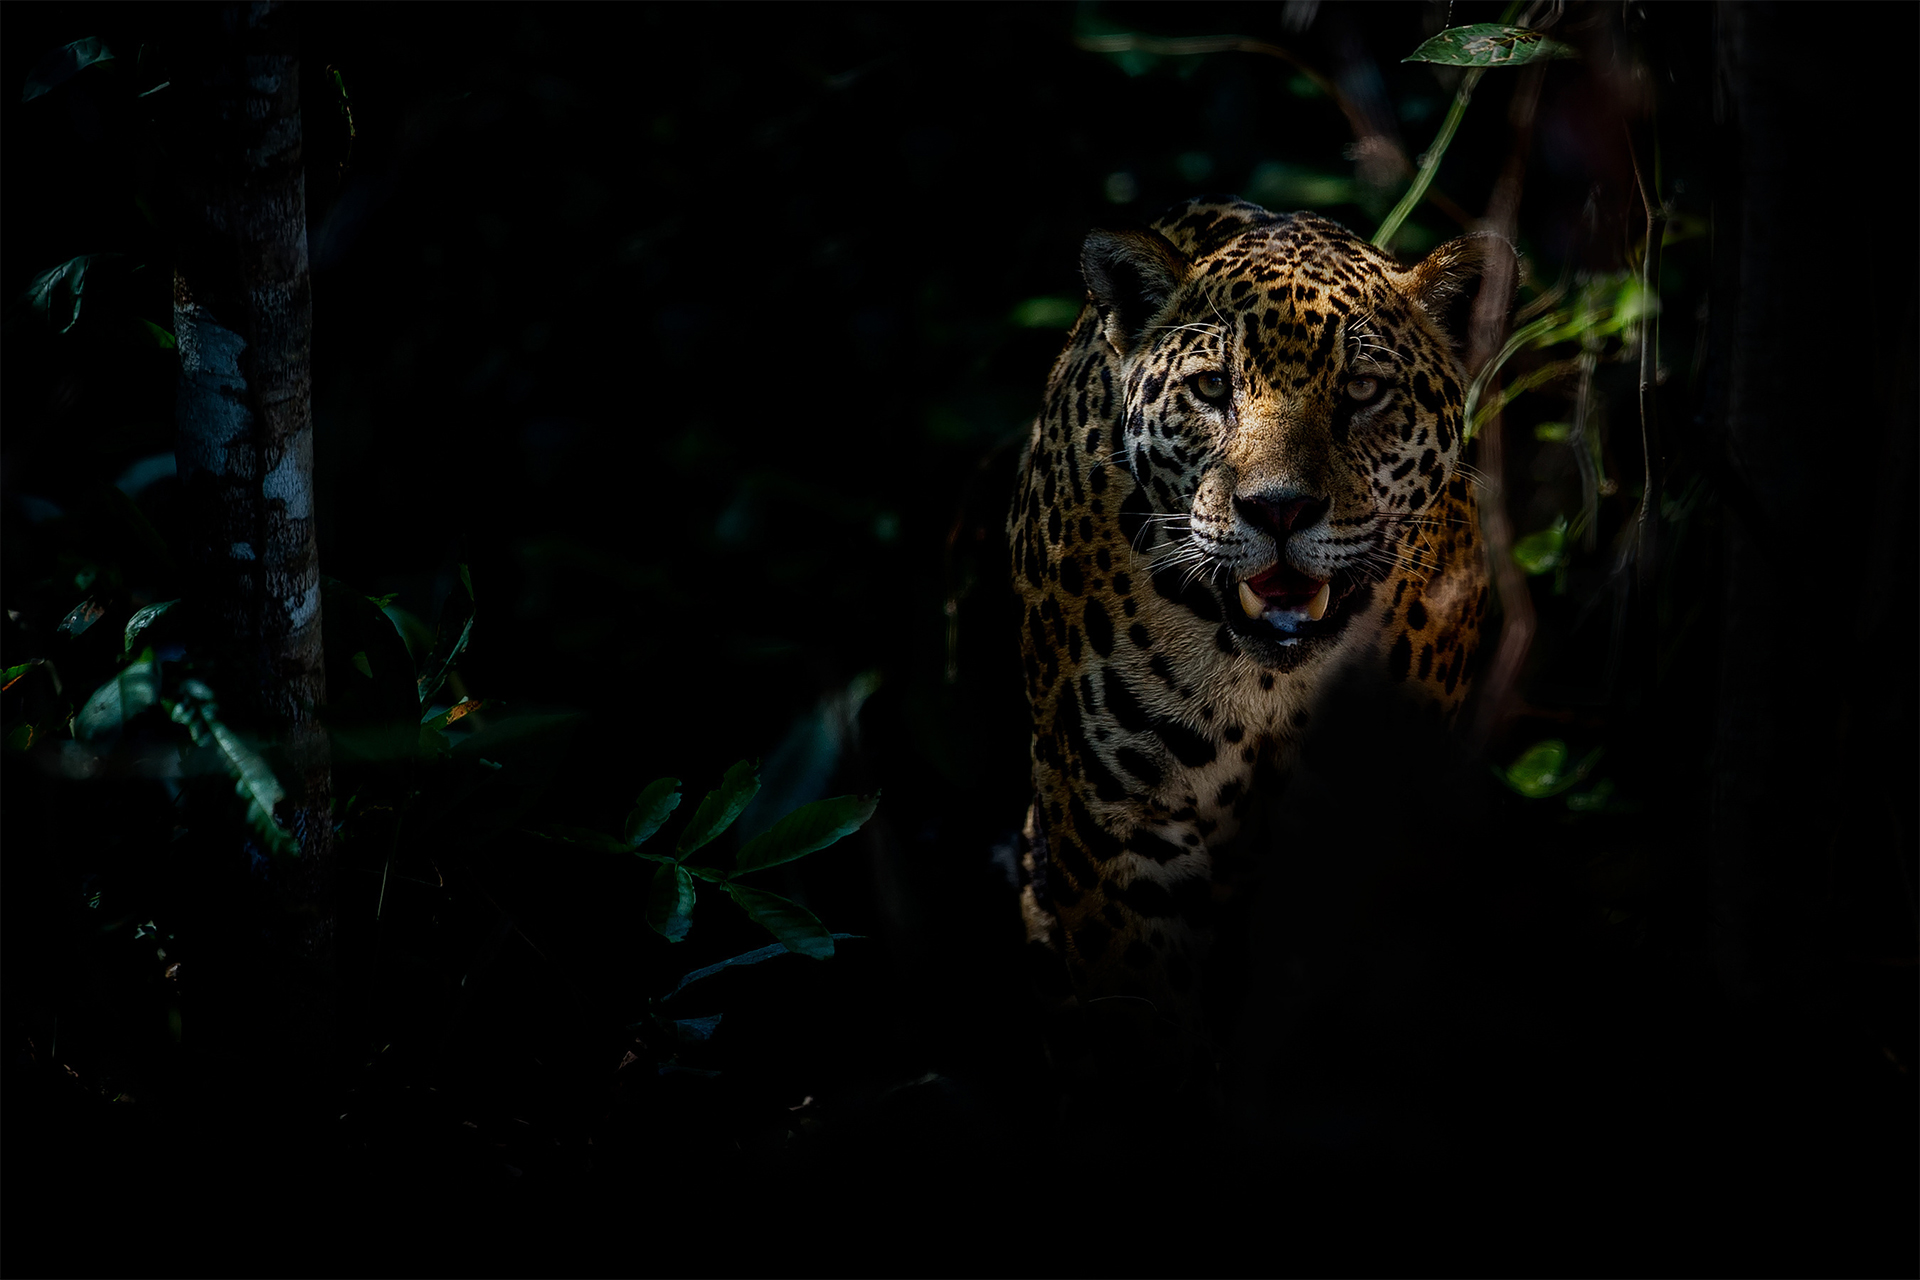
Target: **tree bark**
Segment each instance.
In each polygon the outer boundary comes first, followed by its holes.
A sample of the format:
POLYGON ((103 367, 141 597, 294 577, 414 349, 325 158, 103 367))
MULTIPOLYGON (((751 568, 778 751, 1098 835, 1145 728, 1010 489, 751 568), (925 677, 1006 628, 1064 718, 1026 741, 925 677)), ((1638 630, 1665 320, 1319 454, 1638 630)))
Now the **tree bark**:
POLYGON ((315 713, 324 700, 319 575, 315 536, 310 368, 311 315, 297 54, 289 12, 282 4, 259 3, 189 9, 173 52, 174 88, 181 98, 171 142, 176 171, 174 313, 180 364, 176 451, 190 527, 188 562, 192 606, 203 623, 201 645, 226 720, 270 745, 289 798, 276 817, 297 839, 300 855, 270 865, 267 876, 279 918, 267 925, 295 988, 285 991, 288 1047, 316 1063, 328 1057, 332 1035, 334 922, 331 796, 327 740, 315 713))

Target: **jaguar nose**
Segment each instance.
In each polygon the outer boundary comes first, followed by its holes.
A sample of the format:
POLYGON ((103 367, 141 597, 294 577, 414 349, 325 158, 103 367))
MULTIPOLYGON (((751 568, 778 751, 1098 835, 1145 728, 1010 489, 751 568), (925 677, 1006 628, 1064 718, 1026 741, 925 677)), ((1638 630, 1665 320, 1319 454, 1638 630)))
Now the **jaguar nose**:
POLYGON ((1300 495, 1296 492, 1279 492, 1235 497, 1235 506, 1241 516, 1251 524, 1269 533, 1277 545, 1284 545, 1292 533, 1310 528, 1324 518, 1330 506, 1329 498, 1300 495))

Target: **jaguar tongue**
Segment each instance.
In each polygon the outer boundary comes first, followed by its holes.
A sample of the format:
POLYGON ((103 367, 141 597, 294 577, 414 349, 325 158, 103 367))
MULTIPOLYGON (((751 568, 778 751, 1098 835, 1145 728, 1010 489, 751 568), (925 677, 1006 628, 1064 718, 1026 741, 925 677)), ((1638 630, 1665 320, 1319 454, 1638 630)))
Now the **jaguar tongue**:
POLYGON ((1324 617, 1330 602, 1330 583, 1318 580, 1283 563, 1238 584, 1238 601, 1248 618, 1259 618, 1269 612, 1305 613, 1310 620, 1317 621, 1324 617))

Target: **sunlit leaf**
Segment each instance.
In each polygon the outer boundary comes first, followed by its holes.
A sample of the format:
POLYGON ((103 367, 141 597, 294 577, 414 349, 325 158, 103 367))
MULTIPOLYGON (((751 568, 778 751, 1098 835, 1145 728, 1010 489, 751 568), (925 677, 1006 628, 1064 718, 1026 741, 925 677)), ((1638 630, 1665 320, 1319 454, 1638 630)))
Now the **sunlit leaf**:
POLYGON ((664 777, 654 780, 644 788, 627 817, 624 828, 624 835, 628 845, 637 846, 655 834, 681 802, 680 778, 664 777))
POLYGON ((30 662, 7 668, 0 672, 0 691, 9 688, 36 664, 30 662))
POLYGON ((148 605, 135 612, 126 625, 124 632, 124 650, 130 652, 137 637, 174 606, 180 603, 179 598, 148 605))
POLYGON ((88 37, 69 43, 42 56, 25 82, 21 99, 22 103, 34 100, 69 80, 86 67, 115 60, 115 56, 107 45, 96 37, 88 37))
POLYGON ((82 740, 92 740, 119 730, 127 720, 156 704, 158 697, 158 671, 153 652, 149 649, 94 692, 74 719, 74 736, 82 740))
POLYGON ((684 939, 691 927, 691 915, 695 902, 695 893, 692 878, 683 867, 662 865, 656 870, 649 892, 646 915, 648 924, 671 943, 684 939))
POLYGON ((1579 55, 1572 47, 1552 40, 1537 31, 1491 23, 1476 23, 1444 30, 1424 42, 1403 61, 1471 67, 1516 66, 1539 60, 1573 58, 1579 55))
MULTIPOLYGON (((774 943, 693 971, 683 976, 673 989, 662 1000, 671 999, 691 984, 718 974, 731 967, 757 964, 789 953, 788 948, 780 943, 774 943)), ((846 933, 832 933, 830 938, 835 941, 855 940, 863 936, 846 933)))
POLYGON ((748 841, 741 849, 736 864, 737 872, 746 872, 790 861, 828 846, 861 827, 872 817, 878 802, 878 794, 871 796, 841 796, 804 805, 775 824, 772 828, 748 841))
POLYGON ((1590 752, 1576 764, 1570 766, 1568 746, 1559 739, 1548 739, 1534 744, 1503 771, 1496 769, 1495 774, 1516 792, 1530 799, 1543 799, 1563 792, 1584 781, 1604 752, 1598 748, 1590 752))
POLYGON ((752 919, 770 932, 790 951, 820 959, 831 957, 834 949, 834 937, 810 911, 785 897, 729 881, 721 886, 752 919))
POLYGON ((719 788, 711 791, 703 798, 677 844, 677 850, 683 857, 701 848, 723 832, 739 815, 752 800, 760 788, 757 761, 740 761, 729 769, 719 788))

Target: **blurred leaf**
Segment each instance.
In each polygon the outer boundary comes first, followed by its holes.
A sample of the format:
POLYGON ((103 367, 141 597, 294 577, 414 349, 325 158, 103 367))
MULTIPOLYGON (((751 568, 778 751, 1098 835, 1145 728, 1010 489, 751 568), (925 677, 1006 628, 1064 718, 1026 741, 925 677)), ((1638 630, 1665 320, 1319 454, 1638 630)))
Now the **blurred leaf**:
POLYGON ((369 679, 373 679, 373 670, 366 651, 360 650, 352 654, 350 660, 352 665, 360 674, 369 679))
POLYGON ((722 1020, 723 1013, 698 1017, 674 1020, 672 1024, 679 1039, 686 1042, 703 1042, 710 1039, 722 1020))
POLYGON ((4 745, 6 749, 24 751, 30 748, 34 740, 35 732, 33 725, 22 723, 6 734, 4 745))
POLYGON ((137 659, 95 691, 74 719, 74 736, 89 741, 119 730, 127 720, 156 704, 158 697, 158 672, 152 649, 148 649, 137 659))
POLYGON ((33 666, 34 662, 30 662, 7 668, 0 672, 0 691, 10 687, 33 666))
POLYGON ((429 713, 420 721, 422 728, 443 729, 484 706, 486 701, 463 698, 459 702, 437 714, 429 713))
POLYGON ((89 272, 99 263, 122 256, 118 254, 82 254, 36 276, 23 295, 31 307, 46 316, 48 323, 63 333, 71 331, 79 318, 83 293, 89 272))
POLYGON ((1571 438, 1572 425, 1565 422, 1546 422, 1535 425, 1533 434, 1535 439, 1542 442, 1565 443, 1571 438))
POLYGON ((1042 296, 1027 299, 1015 306, 1007 319, 1010 324, 1021 328, 1065 330, 1071 328, 1078 316, 1082 305, 1079 301, 1063 297, 1042 296))
POLYGON ((629 851, 624 843, 600 832, 585 828, 558 826, 549 829, 546 835, 550 838, 581 845, 604 852, 615 853, 624 853, 629 851))
POLYGON ((706 794, 678 842, 677 849, 683 858, 707 844, 727 828, 754 797, 760 788, 757 761, 740 761, 729 769, 718 788, 706 794))
POLYGON ((40 97, 73 77, 86 67, 115 60, 115 56, 107 45, 97 38, 87 37, 70 43, 43 55, 26 80, 20 100, 24 103, 40 97))
POLYGON ((681 802, 680 778, 664 777, 647 784, 626 819, 624 830, 625 839, 630 846, 637 846, 655 834, 681 802))
POLYGON ((1445 30, 1425 41, 1403 61, 1470 67, 1516 66, 1539 60, 1573 58, 1578 56, 1574 48, 1549 39, 1540 32, 1492 23, 1475 23, 1445 30))
POLYGON ((1566 743, 1557 739, 1547 739, 1532 745, 1504 771, 1495 770, 1496 776, 1521 795, 1531 799, 1543 799, 1563 792, 1583 781, 1604 753, 1598 747, 1569 769, 1569 753, 1566 743))
POLYGON ((1547 529, 1526 535, 1516 541, 1511 552, 1514 562, 1530 577, 1553 571, 1563 563, 1565 555, 1566 520, 1560 519, 1547 529))
POLYGON ((144 319, 137 319, 140 333, 158 347, 167 350, 177 349, 177 343, 174 334, 162 327, 144 319))
POLYGON ((878 802, 878 794, 871 796, 844 796, 818 801, 801 807, 781 820, 766 832, 750 840, 740 849, 735 870, 742 873, 791 861, 828 846, 861 827, 872 817, 878 802))
POLYGON ((787 898, 729 881, 721 886, 752 920, 768 930, 790 951, 820 959, 831 957, 834 949, 833 936, 810 911, 787 898))
POLYGON ((106 609, 94 599, 89 598, 71 610, 55 628, 56 632, 68 634, 77 637, 105 615, 106 609))
POLYGON ((1245 186, 1246 198, 1277 208, 1318 208, 1353 203, 1356 198, 1356 183, 1351 176, 1327 173, 1273 161, 1257 165, 1245 186))
POLYGON ((130 652, 136 638, 171 608, 181 602, 178 598, 149 605, 135 612, 126 625, 124 632, 124 651, 130 652))
MULTIPOLYGON (((731 967, 756 964, 789 953, 788 948, 780 943, 774 943, 691 972, 683 976, 672 991, 661 999, 669 1000, 693 983, 715 975, 731 967)), ((862 936, 848 933, 835 933, 830 935, 832 940, 839 941, 858 939, 862 936)))
POLYGON ((1569 809, 1576 812, 1603 812, 1608 808, 1615 789, 1614 782, 1610 779, 1601 779, 1585 792, 1570 792, 1566 797, 1566 803, 1569 809))
POLYGON ((695 892, 691 876, 683 867, 662 865, 656 870, 650 890, 646 912, 648 924, 670 942, 683 940, 691 928, 691 915, 695 902, 695 892))

